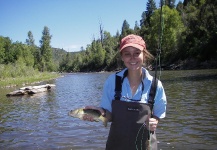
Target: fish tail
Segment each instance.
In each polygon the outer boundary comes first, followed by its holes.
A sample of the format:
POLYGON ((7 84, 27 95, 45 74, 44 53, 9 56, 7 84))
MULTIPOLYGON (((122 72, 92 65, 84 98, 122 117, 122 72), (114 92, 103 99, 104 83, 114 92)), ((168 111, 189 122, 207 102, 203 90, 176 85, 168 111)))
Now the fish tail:
POLYGON ((107 127, 107 123, 108 121, 106 120, 108 119, 102 116, 100 116, 99 119, 102 120, 104 126, 107 127))

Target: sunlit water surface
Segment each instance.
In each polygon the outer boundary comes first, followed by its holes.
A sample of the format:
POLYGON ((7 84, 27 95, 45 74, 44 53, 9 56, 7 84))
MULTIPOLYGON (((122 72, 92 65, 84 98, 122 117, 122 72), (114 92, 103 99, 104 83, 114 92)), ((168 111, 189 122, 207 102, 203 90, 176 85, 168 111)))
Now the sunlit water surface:
MULTIPOLYGON (((0 149, 45 149, 90 150, 104 150, 109 130, 109 126, 105 128, 101 122, 90 122, 84 121, 68 116, 68 112, 73 109, 79 108, 88 105, 99 105, 104 82, 110 73, 77 73, 73 74, 66 74, 62 77, 42 84, 49 83, 57 85, 51 91, 32 96, 10 97, 4 95, 20 87, 0 89, 0 149)), ((157 131, 157 135, 159 143, 159 149, 165 150, 174 149, 193 149, 191 150, 217 149, 217 70, 192 70, 187 71, 161 71, 161 79, 165 89, 168 101, 167 114, 166 118, 160 121, 157 131)))

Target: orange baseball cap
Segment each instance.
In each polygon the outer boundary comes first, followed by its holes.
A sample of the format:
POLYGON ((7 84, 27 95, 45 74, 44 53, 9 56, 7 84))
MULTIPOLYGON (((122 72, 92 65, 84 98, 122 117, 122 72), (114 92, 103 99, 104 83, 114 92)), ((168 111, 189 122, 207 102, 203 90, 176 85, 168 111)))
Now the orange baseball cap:
POLYGON ((146 45, 144 40, 142 39, 143 38, 137 35, 131 34, 127 36, 122 39, 120 45, 120 52, 125 48, 131 46, 136 48, 142 51, 142 50, 146 49, 146 45))

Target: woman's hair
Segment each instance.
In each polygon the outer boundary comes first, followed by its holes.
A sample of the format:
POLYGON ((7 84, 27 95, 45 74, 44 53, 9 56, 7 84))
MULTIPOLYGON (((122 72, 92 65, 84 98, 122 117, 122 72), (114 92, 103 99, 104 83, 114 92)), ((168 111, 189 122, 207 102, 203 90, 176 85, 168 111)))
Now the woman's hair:
POLYGON ((152 62, 155 58, 147 49, 143 49, 143 54, 144 52, 143 56, 144 54, 144 61, 143 59, 144 67, 149 67, 150 66, 152 62))

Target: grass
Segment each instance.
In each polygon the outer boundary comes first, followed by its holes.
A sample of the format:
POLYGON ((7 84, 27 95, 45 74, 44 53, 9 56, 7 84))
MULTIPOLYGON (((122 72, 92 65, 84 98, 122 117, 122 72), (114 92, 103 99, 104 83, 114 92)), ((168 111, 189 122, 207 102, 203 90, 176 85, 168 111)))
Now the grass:
POLYGON ((39 82, 41 81, 45 81, 57 78, 61 75, 57 73, 43 72, 44 73, 39 72, 35 74, 30 76, 24 76, 13 78, 7 78, 1 79, 0 77, 0 87, 10 87, 22 85, 33 83, 39 82))

